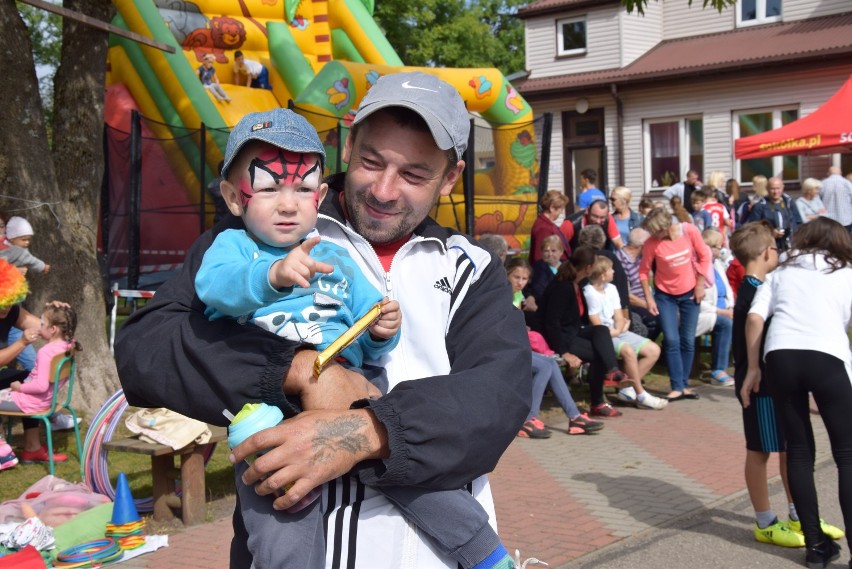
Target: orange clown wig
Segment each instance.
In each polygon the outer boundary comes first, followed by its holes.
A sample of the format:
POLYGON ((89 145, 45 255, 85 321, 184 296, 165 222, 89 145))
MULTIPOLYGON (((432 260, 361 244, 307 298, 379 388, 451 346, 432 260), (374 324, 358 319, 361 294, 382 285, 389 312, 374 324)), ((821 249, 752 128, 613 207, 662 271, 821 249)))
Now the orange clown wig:
POLYGON ((23 301, 26 297, 29 291, 26 279, 20 271, 4 259, 0 259, 0 308, 8 308, 23 301))

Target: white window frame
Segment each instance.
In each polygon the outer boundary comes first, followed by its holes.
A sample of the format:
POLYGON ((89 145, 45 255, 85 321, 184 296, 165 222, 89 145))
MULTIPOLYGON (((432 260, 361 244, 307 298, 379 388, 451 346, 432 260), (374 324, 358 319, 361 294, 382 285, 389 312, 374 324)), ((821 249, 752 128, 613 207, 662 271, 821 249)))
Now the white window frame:
POLYGON ((762 25, 782 21, 783 17, 783 0, 781 0, 781 15, 768 17, 766 15, 766 0, 756 0, 756 18, 753 20, 742 20, 743 3, 738 2, 735 7, 736 17, 736 27, 745 27, 757 25, 762 25))
POLYGON ((646 192, 664 191, 669 187, 661 184, 653 186, 651 167, 651 139, 650 126, 654 124, 678 122, 678 137, 679 143, 678 147, 679 169, 677 173, 680 179, 690 168, 690 134, 687 121, 698 120, 703 121, 703 115, 687 115, 682 116, 648 119, 643 120, 643 160, 645 176, 645 184, 646 192))
MULTIPOLYGON (((802 118, 801 113, 801 108, 797 105, 786 106, 740 110, 732 112, 732 133, 733 131, 732 150, 734 145, 734 141, 740 138, 740 126, 739 116, 745 114, 772 113, 772 130, 782 127, 782 113, 786 111, 797 111, 798 118, 802 118)), ((773 176, 779 173, 783 173, 783 162, 784 156, 771 156, 773 176)), ((741 180, 741 160, 735 158, 734 171, 735 180, 741 180)), ((801 160, 799 156, 795 156, 799 161, 799 178, 792 180, 784 179, 784 182, 797 182, 801 177, 801 160)), ((742 180, 739 185, 751 185, 751 181, 742 180)))
POLYGON ((588 22, 586 16, 575 17, 563 18, 556 20, 556 39, 557 43, 556 48, 556 53, 557 57, 582 55, 587 53, 588 45, 588 22), (586 47, 568 50, 563 50, 563 25, 566 24, 576 23, 577 22, 583 22, 585 30, 585 41, 586 47))

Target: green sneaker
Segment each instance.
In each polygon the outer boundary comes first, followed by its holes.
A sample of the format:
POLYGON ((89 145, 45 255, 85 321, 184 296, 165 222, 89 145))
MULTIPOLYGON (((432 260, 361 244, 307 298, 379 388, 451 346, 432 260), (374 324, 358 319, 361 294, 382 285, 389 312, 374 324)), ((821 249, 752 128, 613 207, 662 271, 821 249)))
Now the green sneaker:
MULTIPOLYGON (((821 530, 833 540, 838 540, 845 537, 845 532, 841 529, 825 522, 824 520, 820 519, 821 530)), ((801 527, 801 522, 788 519, 787 525, 791 531, 803 535, 801 527)))
POLYGON ((793 532, 787 525, 781 522, 776 518, 774 522, 765 528, 760 528, 755 522, 754 531, 755 539, 760 542, 778 545, 783 547, 798 548, 806 546, 803 534, 793 532))

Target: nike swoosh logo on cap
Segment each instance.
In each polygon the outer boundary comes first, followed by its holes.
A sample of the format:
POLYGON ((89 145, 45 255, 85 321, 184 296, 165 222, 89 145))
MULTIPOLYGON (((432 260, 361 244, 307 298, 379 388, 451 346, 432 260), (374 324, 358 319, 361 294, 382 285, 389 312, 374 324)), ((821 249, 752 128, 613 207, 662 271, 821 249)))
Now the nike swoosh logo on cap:
POLYGON ((437 93, 438 91, 432 89, 421 87, 410 85, 410 81, 407 81, 402 84, 403 89, 404 88, 409 89, 414 89, 427 91, 437 93))

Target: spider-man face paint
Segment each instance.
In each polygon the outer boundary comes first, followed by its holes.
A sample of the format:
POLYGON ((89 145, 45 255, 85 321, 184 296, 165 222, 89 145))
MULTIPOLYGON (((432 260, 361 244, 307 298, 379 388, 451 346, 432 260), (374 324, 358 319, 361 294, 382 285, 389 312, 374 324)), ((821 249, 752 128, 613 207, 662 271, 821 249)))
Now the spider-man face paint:
POLYGON ((237 191, 237 198, 242 206, 242 216, 249 234, 256 240, 274 247, 288 247, 302 240, 316 226, 318 205, 326 191, 326 185, 322 183, 319 157, 314 154, 297 154, 265 144, 248 147, 238 178, 232 182, 237 191))
MULTIPOLYGON (((270 146, 259 151, 256 157, 252 159, 248 166, 248 176, 240 179, 239 185, 240 195, 243 206, 247 208, 250 201, 258 191, 280 186, 315 190, 319 188, 321 177, 320 163, 316 155, 296 153, 270 146)), ((318 207, 319 193, 315 191, 313 196, 314 202, 318 207)))

